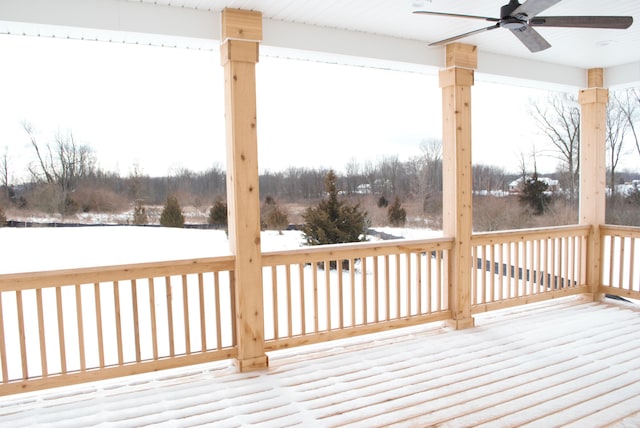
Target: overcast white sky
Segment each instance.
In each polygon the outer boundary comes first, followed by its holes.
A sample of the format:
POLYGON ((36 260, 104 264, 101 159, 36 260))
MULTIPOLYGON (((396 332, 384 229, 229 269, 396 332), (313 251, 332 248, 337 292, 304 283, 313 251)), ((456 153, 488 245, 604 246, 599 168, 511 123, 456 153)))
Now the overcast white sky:
MULTIPOLYGON (((32 156, 28 138, 21 125, 22 120, 30 122, 37 131, 41 144, 51 141, 56 132, 72 131, 76 140, 90 145, 96 152, 101 167, 127 175, 137 163, 145 173, 156 176, 169 174, 178 167, 201 171, 214 165, 225 167, 223 77, 218 52, 213 52, 96 42, 0 35, 0 154, 7 148, 12 174, 18 179, 32 156)), ((436 76, 269 58, 261 58, 257 71, 258 106, 259 165, 261 170, 282 170, 289 166, 330 167, 340 170, 352 159, 363 162, 397 154, 402 161, 420 153, 421 140, 441 137, 441 93, 436 76)), ((540 150, 545 143, 527 114, 528 98, 541 95, 542 91, 477 82, 472 93, 474 120, 473 125, 474 163, 500 165, 513 170, 520 151, 529 152, 533 144, 540 150)), ((537 160, 541 170, 553 170, 556 160, 537 160)))

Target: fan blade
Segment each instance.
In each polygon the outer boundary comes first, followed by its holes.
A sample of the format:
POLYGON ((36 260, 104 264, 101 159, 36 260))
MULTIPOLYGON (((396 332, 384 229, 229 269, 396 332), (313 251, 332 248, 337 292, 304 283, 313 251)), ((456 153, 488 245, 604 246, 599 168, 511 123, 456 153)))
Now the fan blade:
POLYGON ((552 47, 539 33, 529 26, 525 26, 520 29, 511 29, 510 31, 532 52, 537 52, 552 47))
POLYGON ((529 17, 534 17, 539 13, 553 6, 562 0, 527 0, 513 11, 510 16, 516 16, 519 14, 523 14, 529 17))
POLYGON ((447 44, 456 40, 469 36, 479 33, 499 28, 499 23, 488 27, 475 30, 462 34, 452 37, 435 42, 429 44, 429 46, 435 46, 447 44))
POLYGON ((568 27, 591 28, 618 29, 627 29, 633 22, 633 17, 627 16, 564 16, 542 17, 538 16, 529 20, 529 25, 533 26, 556 27, 568 27))
POLYGON ((498 22, 499 20, 498 18, 486 17, 470 15, 459 14, 443 13, 439 12, 423 11, 415 11, 412 13, 416 14, 435 15, 439 16, 454 17, 464 18, 477 19, 493 22, 498 22))

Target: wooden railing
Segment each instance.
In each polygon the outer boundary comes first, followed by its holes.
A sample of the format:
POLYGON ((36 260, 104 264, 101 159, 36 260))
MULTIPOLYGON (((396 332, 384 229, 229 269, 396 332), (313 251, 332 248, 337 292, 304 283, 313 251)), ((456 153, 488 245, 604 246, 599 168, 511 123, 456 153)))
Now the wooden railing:
POLYGON ((609 294, 636 299, 640 299, 640 227, 631 227, 607 225, 600 226, 602 271, 600 291, 609 294))
POLYGON ((472 238, 472 257, 473 263, 471 293, 473 313, 533 302, 571 294, 588 292, 585 282, 586 241, 591 226, 564 226, 549 228, 474 234, 472 238))
POLYGON ((447 293, 445 259, 452 246, 452 239, 444 238, 425 241, 400 240, 378 243, 331 245, 305 249, 263 254, 263 278, 265 302, 265 328, 266 348, 270 350, 345 337, 420 323, 451 318, 447 293))
MULTIPOLYGON (((233 255, 215 258, 42 272, 0 275, 0 395, 83 382, 237 357, 236 342, 233 255)), ((403 240, 323 246, 262 254, 265 340, 267 351, 451 318, 448 290, 448 263, 454 246, 451 237, 416 241, 403 240)), ((566 226, 551 228, 474 234, 472 240, 471 310, 475 313, 590 291, 585 284, 585 263, 590 226, 566 226)), ((601 226, 603 269, 601 291, 640 299, 640 268, 636 267, 640 252, 640 228, 601 226)))
POLYGON ((233 256, 219 258, 43 272, 0 275, 0 360, 1 372, 0 395, 121 376, 233 357, 237 355, 234 332, 233 256))

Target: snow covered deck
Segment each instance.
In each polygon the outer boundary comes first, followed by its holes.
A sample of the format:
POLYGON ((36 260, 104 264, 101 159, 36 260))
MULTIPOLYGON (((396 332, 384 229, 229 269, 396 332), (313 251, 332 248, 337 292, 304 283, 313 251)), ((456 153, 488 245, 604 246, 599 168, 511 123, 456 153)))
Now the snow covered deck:
POLYGON ((0 398, 0 426, 44 425, 65 427, 98 425, 107 426, 190 426, 202 424, 220 426, 385 426, 389 425, 408 426, 640 426, 640 310, 637 306, 613 301, 590 302, 578 296, 574 296, 476 315, 476 327, 468 330, 452 330, 435 323, 270 353, 270 367, 263 371, 240 373, 226 361, 0 398))

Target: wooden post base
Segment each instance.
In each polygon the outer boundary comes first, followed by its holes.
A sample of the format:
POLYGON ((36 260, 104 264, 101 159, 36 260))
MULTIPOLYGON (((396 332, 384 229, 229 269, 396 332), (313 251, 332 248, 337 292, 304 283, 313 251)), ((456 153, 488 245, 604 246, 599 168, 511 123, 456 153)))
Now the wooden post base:
POLYGON ((476 327, 475 326, 475 321, 473 317, 468 318, 456 320, 454 319, 450 319, 445 321, 447 327, 454 328, 452 329, 459 330, 476 327))
POLYGON ((240 372, 247 372, 259 370, 263 369, 268 368, 268 356, 266 355, 248 359, 241 360, 237 358, 234 363, 237 368, 238 368, 240 372))

